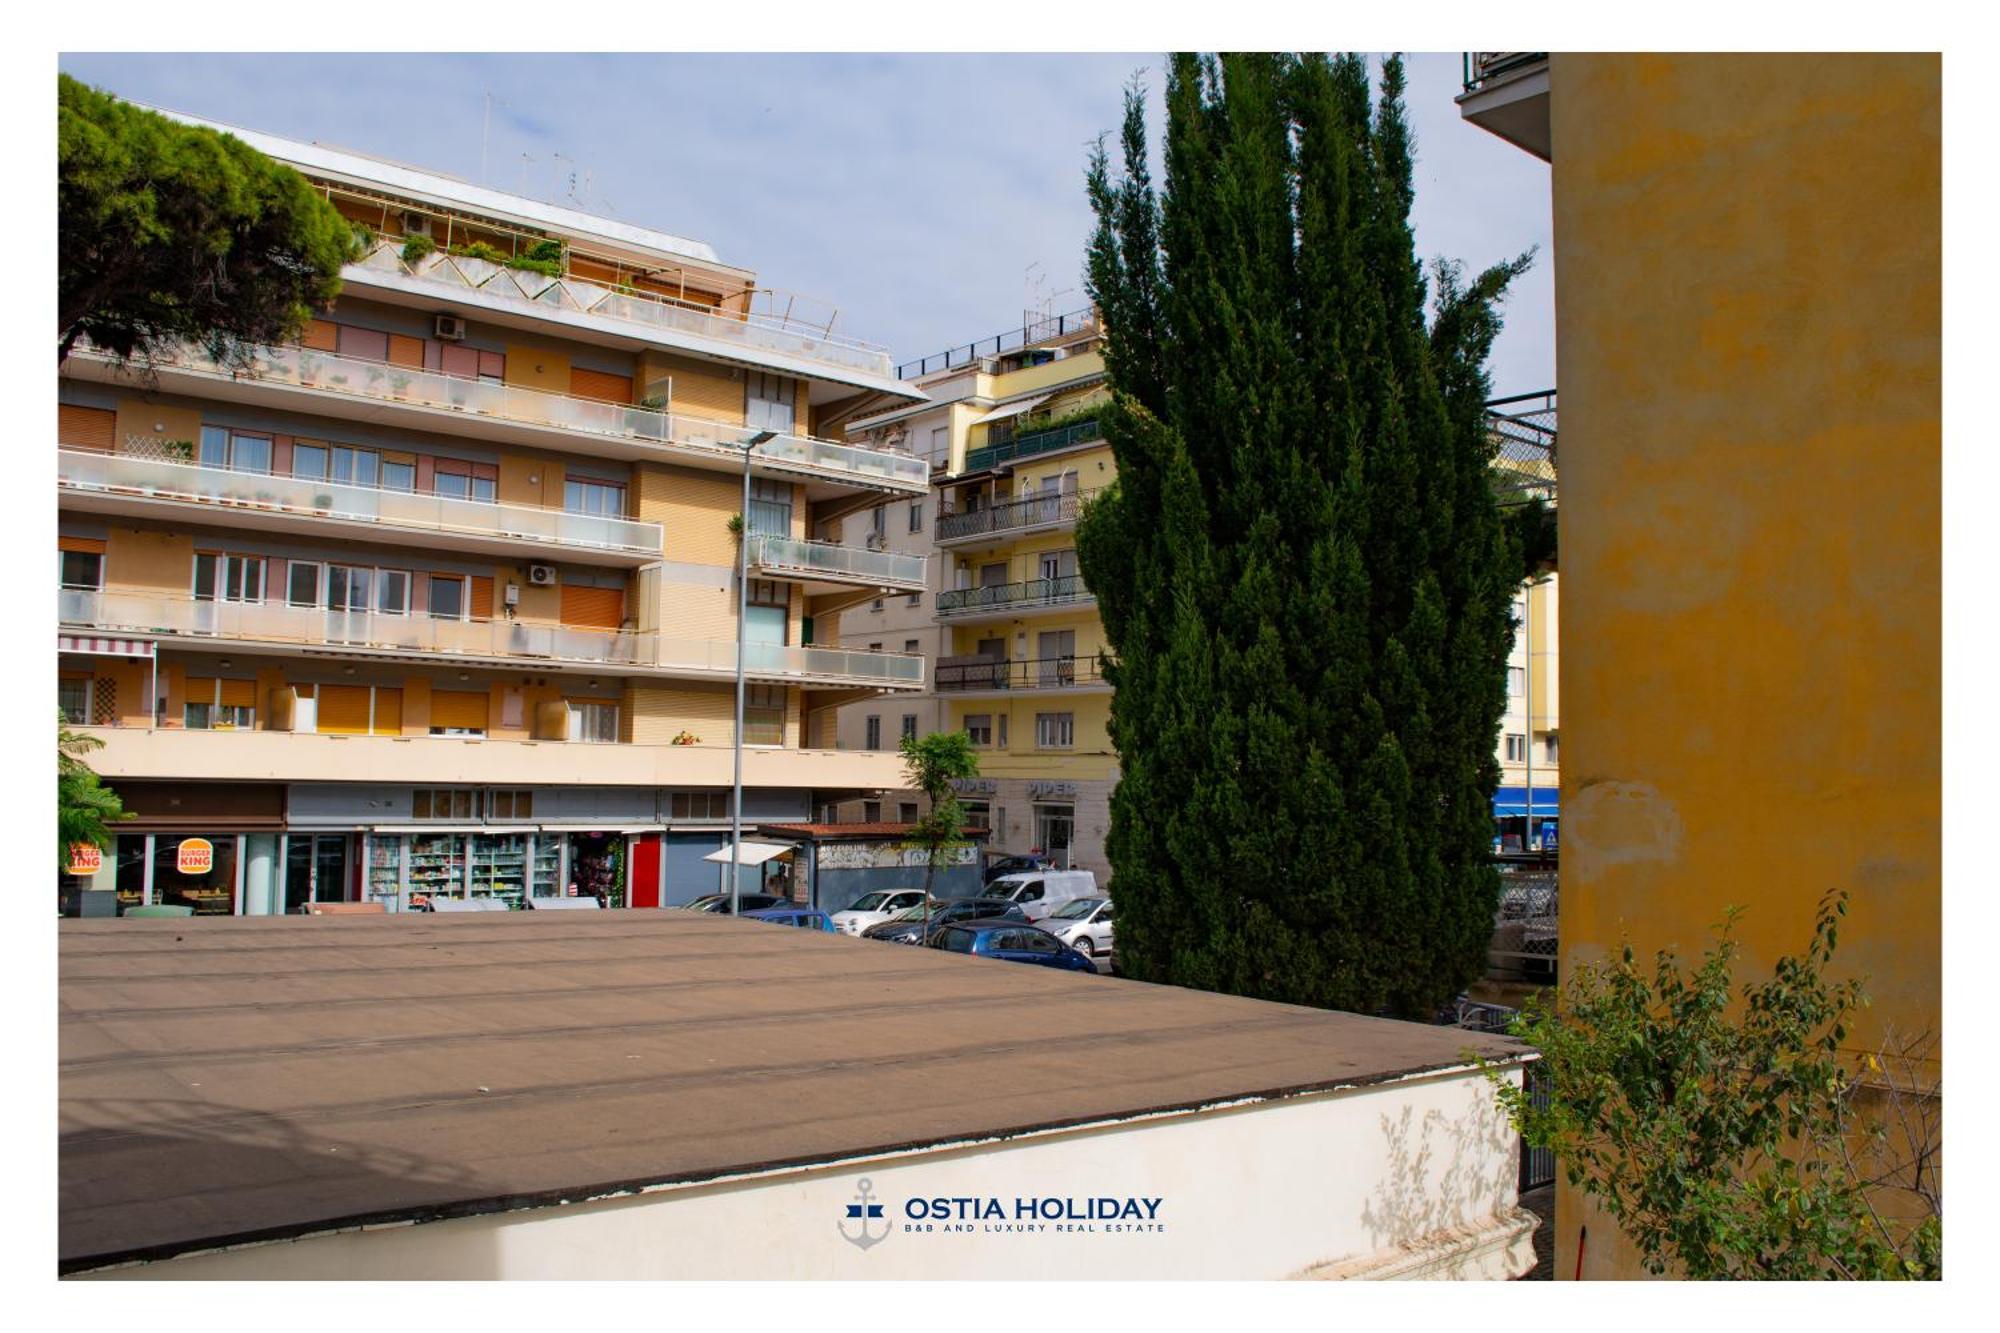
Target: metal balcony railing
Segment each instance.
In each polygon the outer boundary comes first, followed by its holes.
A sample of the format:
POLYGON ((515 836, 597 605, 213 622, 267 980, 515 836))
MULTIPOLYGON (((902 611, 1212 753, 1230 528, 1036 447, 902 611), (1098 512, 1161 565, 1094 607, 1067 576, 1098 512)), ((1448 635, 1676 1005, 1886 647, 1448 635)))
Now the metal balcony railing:
POLYGON ((978 657, 940 658, 934 673, 934 688, 940 692, 983 690, 1030 691, 1040 689, 1055 689, 1103 681, 1103 658, 1099 655, 1065 656, 1019 660, 978 657))
MULTIPOLYGON (((277 602, 240 602, 63 588, 58 597, 62 625, 105 631, 242 641, 248 643, 425 654, 507 662, 532 659, 671 674, 682 671, 700 674, 734 672, 736 660, 733 642, 678 639, 647 632, 607 631, 513 621, 460 620, 295 606, 277 602)), ((754 643, 746 646, 745 671, 766 678, 832 678, 916 687, 922 684, 925 663, 921 656, 829 648, 754 643)))
POLYGON ((618 290, 566 275, 552 276, 437 250, 412 264, 402 258, 403 239, 384 237, 361 259, 345 268, 348 279, 365 284, 375 274, 407 278, 446 291, 472 291, 531 309, 580 313, 610 318, 646 329, 680 332, 732 345, 746 353, 765 352, 795 357, 833 367, 887 377, 893 368, 887 349, 789 317, 783 312, 740 312, 633 290, 618 290))
POLYGON ((1495 486, 1503 506, 1520 504, 1536 497, 1553 503, 1558 497, 1557 444, 1557 394, 1552 390, 1490 400, 1486 404, 1486 423, 1495 453, 1492 465, 1495 486))
POLYGON ((1462 54, 1462 76, 1463 92, 1470 93, 1477 91, 1489 81, 1522 71, 1540 62, 1546 61, 1548 52, 1468 52, 1462 54))
POLYGON ((941 543, 977 536, 1028 528, 1074 522, 1085 503, 1098 493, 1094 490, 1052 494, 1037 494, 968 511, 941 515, 937 523, 936 540, 941 543))
POLYGON ((149 457, 58 449, 59 489, 180 501, 233 510, 278 511, 310 518, 361 521, 439 533, 463 533, 579 548, 660 555, 663 533, 659 524, 552 509, 494 503, 323 480, 249 472, 149 457))
MULTIPOLYGON (((154 365, 233 379, 285 385, 384 402, 479 415, 497 420, 672 447, 700 449, 731 457, 741 454, 736 443, 753 433, 746 424, 584 398, 343 356, 304 347, 253 348, 245 366, 225 365, 188 346, 155 356, 154 365)), ((801 467, 868 484, 886 483, 913 490, 929 488, 929 465, 921 459, 791 434, 780 434, 755 449, 755 457, 773 463, 801 467)))
POLYGON ((926 557, 752 533, 749 559, 753 569, 799 575, 815 575, 863 584, 920 588, 925 587, 926 557))
POLYGON ((1019 330, 1011 330, 897 366, 895 373, 898 379, 914 379, 937 371, 974 364, 981 358, 998 356, 1060 338, 1099 331, 1099 322, 1095 310, 1088 308, 1064 314, 1027 319, 1019 330))
POLYGON ((997 444, 989 444, 968 452, 965 467, 967 472, 974 472, 1015 460, 1048 452, 1101 438, 1100 424, 1094 419, 1055 429, 1031 432, 997 444))
POLYGON ((1091 596, 1079 574, 1021 582, 957 589, 944 592, 938 597, 936 610, 939 617, 989 610, 1066 604, 1087 600, 1091 596))

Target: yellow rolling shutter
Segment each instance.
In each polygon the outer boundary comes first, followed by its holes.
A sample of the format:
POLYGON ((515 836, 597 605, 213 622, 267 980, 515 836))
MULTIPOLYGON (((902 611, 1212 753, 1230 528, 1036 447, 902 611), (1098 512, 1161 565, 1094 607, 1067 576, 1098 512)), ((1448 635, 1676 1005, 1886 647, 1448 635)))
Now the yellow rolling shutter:
POLYGON ((216 683, 214 678, 204 678, 188 677, 185 682, 184 701, 193 704, 212 704, 215 700, 216 683))
POLYGON ((623 617, 624 594, 621 588, 582 587, 564 583, 561 587, 560 620, 566 625, 616 630, 620 627, 623 617))
POLYGON ((218 703, 225 706, 255 708, 255 680, 237 679, 222 679, 220 683, 218 703))
POLYGON ((569 393, 574 396, 628 404, 632 402, 632 381, 630 377, 591 370, 579 367, 571 367, 569 393))
POLYGON ((59 403, 58 414, 58 442, 62 447, 103 452, 110 452, 114 449, 116 414, 112 411, 59 403))
POLYGON ((319 732, 337 734, 366 734, 369 729, 370 690, 364 686, 319 685, 316 728, 319 732))
POLYGON ((376 687, 374 705, 373 733, 379 735, 400 735, 402 728, 402 690, 391 687, 376 687))
POLYGON ((431 724, 433 728, 456 728, 483 731, 487 728, 489 695, 481 692, 447 691, 433 690, 431 697, 431 724))

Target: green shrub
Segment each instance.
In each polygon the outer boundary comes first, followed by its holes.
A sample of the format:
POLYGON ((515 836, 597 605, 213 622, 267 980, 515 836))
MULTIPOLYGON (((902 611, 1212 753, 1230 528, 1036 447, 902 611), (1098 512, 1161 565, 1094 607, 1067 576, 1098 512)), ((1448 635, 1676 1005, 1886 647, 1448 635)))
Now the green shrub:
POLYGON ((489 243, 482 241, 476 241, 452 247, 451 253, 456 256, 476 259, 502 266, 508 262, 506 255, 489 243))
POLYGON ((414 265, 437 250, 436 241, 428 235, 419 233, 407 236, 401 251, 401 258, 405 264, 414 265))

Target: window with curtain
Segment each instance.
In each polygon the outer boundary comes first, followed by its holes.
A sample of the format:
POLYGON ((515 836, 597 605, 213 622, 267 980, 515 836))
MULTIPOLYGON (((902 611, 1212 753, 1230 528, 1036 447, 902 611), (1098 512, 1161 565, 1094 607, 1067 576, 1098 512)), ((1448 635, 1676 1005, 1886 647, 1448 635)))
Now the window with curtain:
POLYGON ((565 510, 572 513, 621 518, 625 512, 625 487, 621 484, 583 480, 572 478, 565 482, 565 510))

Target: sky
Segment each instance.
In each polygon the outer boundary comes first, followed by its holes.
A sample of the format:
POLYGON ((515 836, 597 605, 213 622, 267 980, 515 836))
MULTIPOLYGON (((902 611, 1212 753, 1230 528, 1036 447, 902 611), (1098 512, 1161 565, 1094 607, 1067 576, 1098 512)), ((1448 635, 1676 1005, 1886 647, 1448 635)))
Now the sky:
MULTIPOLYGON (((802 294, 816 310, 838 310, 837 329, 888 347, 899 363, 1019 327, 1024 309, 1067 311, 1086 306, 1081 269, 1091 219, 1082 179, 1091 142, 1119 125, 1124 85, 1143 69, 1157 141, 1163 62, 1158 54, 803 55, 369 54, 70 54, 59 60, 65 72, 134 100, 275 134, 357 150, 707 242, 724 262, 755 270, 761 284, 802 294)), ((1472 270, 1536 247, 1536 263, 1511 294, 1491 367, 1495 395, 1540 391, 1555 385, 1548 166, 1458 117, 1459 55, 1412 55, 1406 100, 1418 151, 1414 216, 1419 257, 1453 257, 1472 270)))

